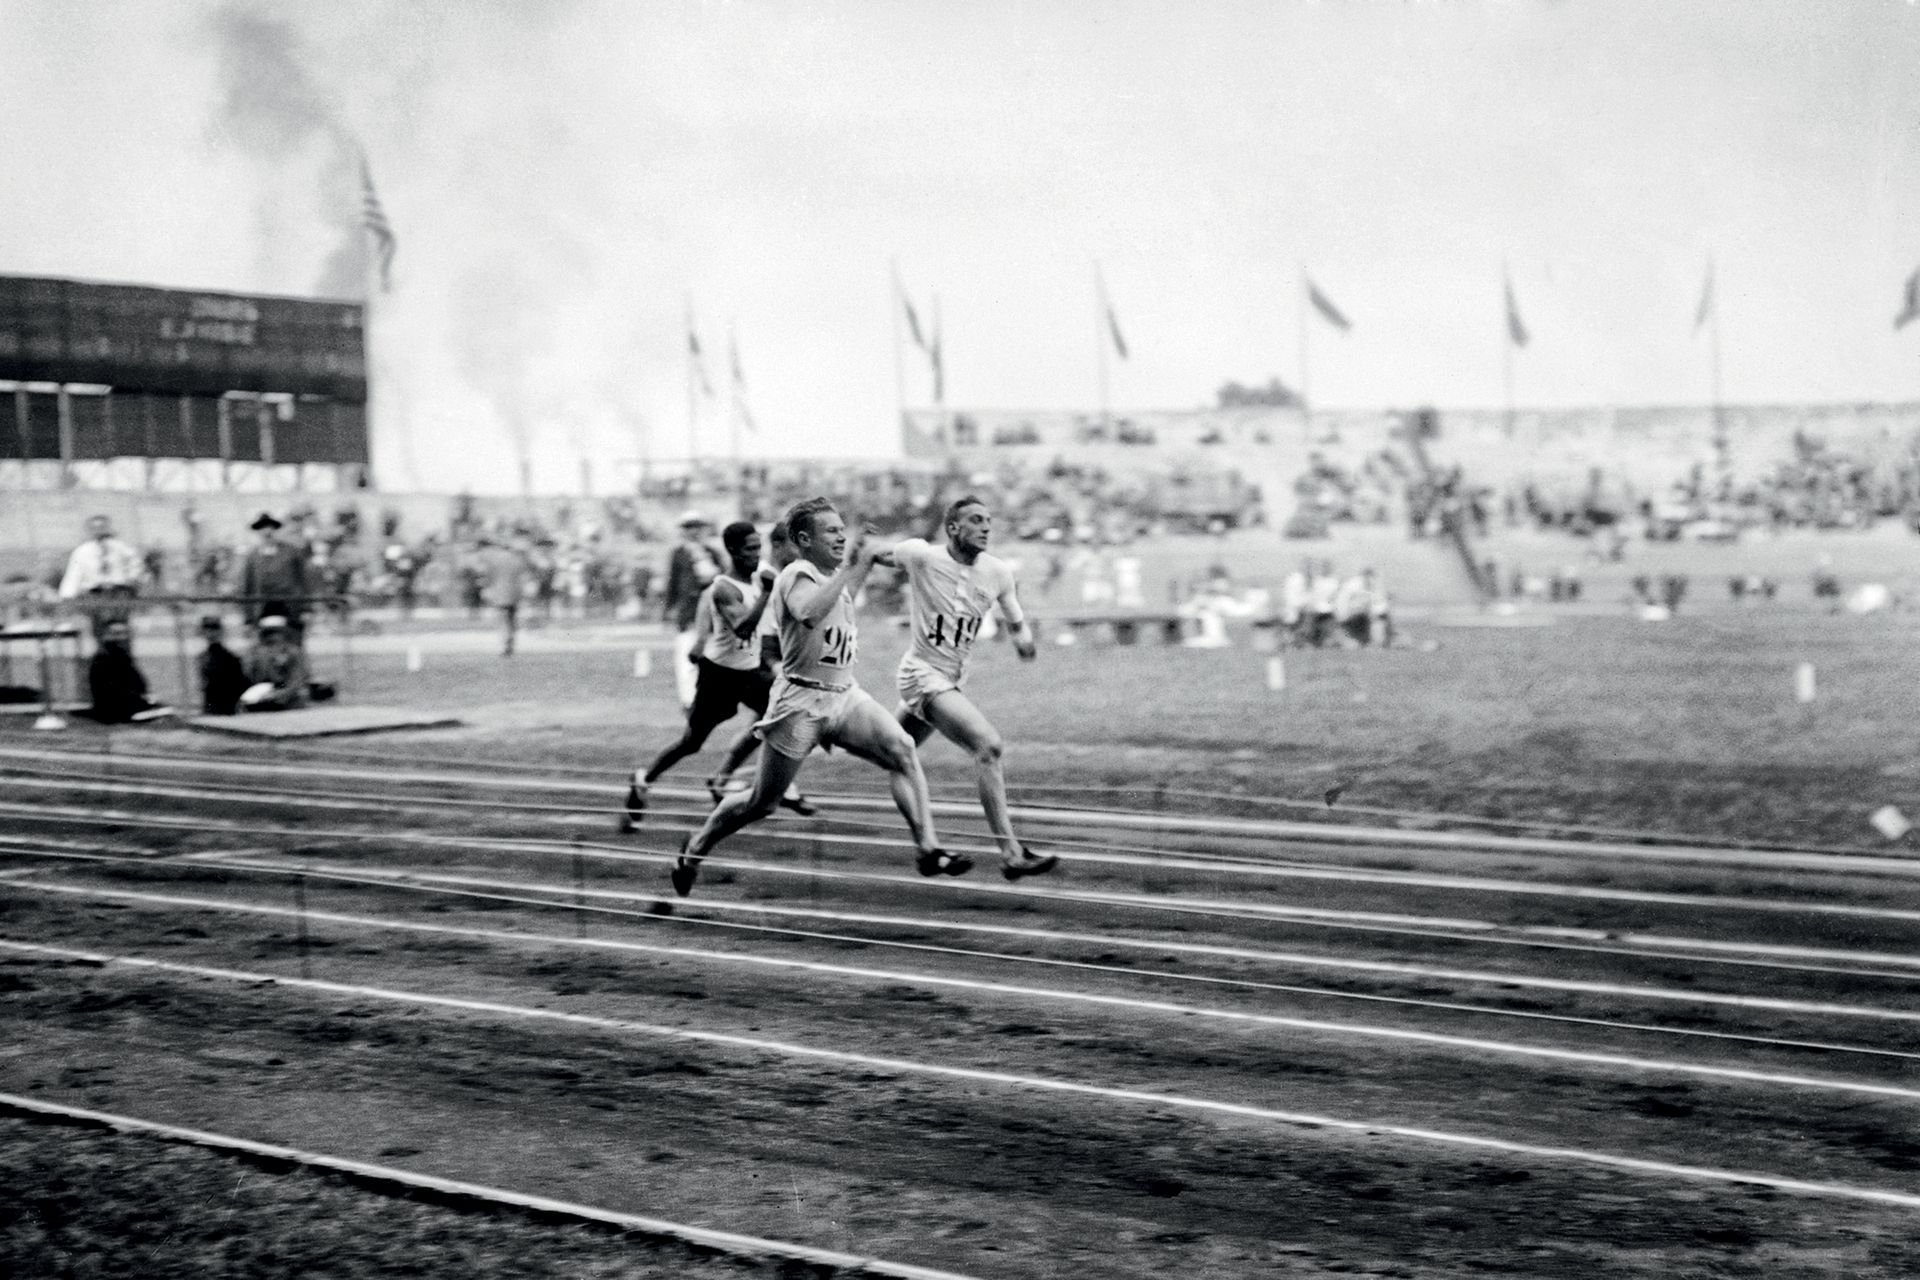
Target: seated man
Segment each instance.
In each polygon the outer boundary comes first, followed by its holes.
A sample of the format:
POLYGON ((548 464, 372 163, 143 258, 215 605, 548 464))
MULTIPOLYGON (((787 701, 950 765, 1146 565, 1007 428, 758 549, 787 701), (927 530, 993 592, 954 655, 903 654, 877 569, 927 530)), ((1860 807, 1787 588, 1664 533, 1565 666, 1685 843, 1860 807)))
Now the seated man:
POLYGON ((231 715, 237 712, 241 697, 250 685, 243 663, 223 642, 221 618, 210 615, 202 618, 201 627, 206 646, 199 660, 199 675, 203 698, 203 713, 210 715, 231 715))
POLYGON ((172 708, 152 701, 147 695, 147 682, 132 659, 130 648, 130 628, 126 622, 116 621, 103 625, 98 647, 89 664, 89 683, 93 706, 84 714, 103 724, 119 724, 148 721, 175 714, 172 708))
POLYGON ((272 711, 305 706, 309 699, 309 683, 306 662, 300 647, 295 644, 286 617, 268 614, 259 620, 256 645, 246 664, 246 677, 251 683, 239 697, 240 709, 246 711, 272 711))

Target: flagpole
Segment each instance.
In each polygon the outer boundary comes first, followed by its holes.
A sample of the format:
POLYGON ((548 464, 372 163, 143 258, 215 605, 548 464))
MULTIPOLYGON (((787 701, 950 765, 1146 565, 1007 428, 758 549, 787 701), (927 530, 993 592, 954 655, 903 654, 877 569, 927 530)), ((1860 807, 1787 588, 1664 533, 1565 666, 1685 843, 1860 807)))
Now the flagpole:
POLYGON ((730 323, 729 330, 729 377, 731 389, 729 423, 729 447, 731 460, 738 486, 742 462, 740 439, 740 429, 742 413, 742 391, 740 379, 736 335, 730 323))
POLYGON ((933 296, 933 323, 931 344, 933 349, 934 368, 933 373, 933 397, 937 420, 944 426, 946 422, 944 376, 944 353, 942 347, 942 326, 940 297, 936 292, 933 296))
POLYGON ((1720 329, 1715 264, 1710 256, 1708 267, 1709 286, 1714 292, 1709 297, 1709 317, 1710 388, 1712 411, 1713 436, 1717 462, 1723 471, 1729 469, 1728 442, 1725 427, 1722 392, 1720 329))
POLYGON ((1099 264, 1096 259, 1094 266, 1096 293, 1095 335, 1096 339, 1098 394, 1100 421, 1103 431, 1107 428, 1110 416, 1109 407, 1109 378, 1107 349, 1106 318, 1110 311, 1110 304, 1107 300, 1099 264))
POLYGON ((1300 397, 1303 417, 1303 430, 1310 444, 1312 440, 1312 404, 1310 390, 1310 318, 1308 313, 1307 276, 1303 261, 1298 264, 1298 294, 1297 303, 1298 321, 1300 397))
POLYGON ((897 258, 890 259, 889 287, 893 359, 896 387, 896 430, 903 429, 906 422, 906 394, 904 372, 902 326, 902 311, 905 305, 904 291, 900 280, 897 258))
POLYGON ((686 326, 688 338, 685 347, 687 371, 689 417, 688 422, 688 479, 690 496, 695 477, 698 454, 698 427, 699 371, 694 350, 695 338, 693 306, 690 293, 686 300, 686 326))
POLYGON ((1504 309, 1502 348, 1503 420, 1505 436, 1513 437, 1515 426, 1515 361, 1514 305, 1508 263, 1502 260, 1502 305, 1504 309))

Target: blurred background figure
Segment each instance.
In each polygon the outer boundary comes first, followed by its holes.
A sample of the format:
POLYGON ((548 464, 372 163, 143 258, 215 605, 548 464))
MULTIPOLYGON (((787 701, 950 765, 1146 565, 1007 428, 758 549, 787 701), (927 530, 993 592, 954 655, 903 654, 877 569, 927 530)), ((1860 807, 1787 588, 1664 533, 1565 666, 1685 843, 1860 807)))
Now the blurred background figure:
POLYGON ((62 599, 75 602, 88 613, 96 643, 101 642, 107 626, 126 623, 130 620, 132 604, 145 571, 145 561, 134 547, 114 534, 110 518, 97 514, 86 521, 87 538, 71 552, 57 592, 62 599))
POLYGON ((280 538, 282 522, 269 513, 264 512, 248 527, 258 535, 256 545, 249 551, 243 566, 239 594, 247 598, 242 607, 248 622, 257 628, 267 616, 276 616, 292 633, 292 641, 299 643, 307 597, 310 593, 309 561, 305 551, 280 538))
POLYGON ((283 710, 306 705, 309 699, 309 684, 306 660, 294 639, 287 619, 278 615, 267 615, 260 618, 256 626, 257 639, 246 665, 246 678, 250 683, 238 699, 240 709, 250 712, 283 710))
POLYGON ((669 559, 663 616, 675 629, 672 663, 678 696, 683 708, 692 706, 697 679, 697 671, 690 657, 697 638, 694 623, 700 596, 721 570, 720 560, 705 540, 709 525, 704 515, 688 510, 679 521, 681 542, 675 546, 669 559))
POLYGON ((222 620, 217 616, 210 615, 202 618, 200 626, 205 645, 198 662, 203 715, 234 715, 238 709, 240 700, 250 683, 242 660, 224 645, 222 620))
POLYGON ((130 629, 124 620, 106 623, 99 633, 99 644, 89 664, 88 676, 92 705, 85 714, 104 725, 147 721, 174 715, 173 708, 149 699, 147 681, 133 660, 130 650, 130 629))
POLYGON ((526 592, 531 570, 526 556, 517 548, 484 534, 479 540, 476 561, 481 599, 488 608, 498 610, 504 631, 502 656, 511 657, 515 650, 520 605, 526 592))

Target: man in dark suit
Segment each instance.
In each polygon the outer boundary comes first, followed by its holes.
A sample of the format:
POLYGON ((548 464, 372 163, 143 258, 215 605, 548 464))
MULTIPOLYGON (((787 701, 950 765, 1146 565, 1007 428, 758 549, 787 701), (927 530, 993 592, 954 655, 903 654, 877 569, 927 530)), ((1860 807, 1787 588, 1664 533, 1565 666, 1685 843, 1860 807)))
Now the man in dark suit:
POLYGON ((232 715, 236 713, 241 696, 250 684, 241 659, 224 645, 221 618, 212 615, 202 618, 201 627, 206 646, 199 660, 199 672, 203 698, 203 713, 211 715, 232 715))
POLYGON ((277 536, 282 522, 264 511, 249 527, 260 536, 256 545, 248 554, 243 569, 240 592, 247 600, 243 607, 247 622, 256 628, 264 616, 278 616, 285 619, 296 640, 303 635, 303 619, 310 588, 307 557, 303 549, 283 541, 277 536))

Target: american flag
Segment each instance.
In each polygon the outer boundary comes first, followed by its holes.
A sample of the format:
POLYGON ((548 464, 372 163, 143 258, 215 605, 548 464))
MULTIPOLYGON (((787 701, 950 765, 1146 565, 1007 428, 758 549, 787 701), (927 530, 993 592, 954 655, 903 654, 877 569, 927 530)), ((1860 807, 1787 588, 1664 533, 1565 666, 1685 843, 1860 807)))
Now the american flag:
POLYGON ((381 292, 388 292, 391 287, 391 268, 397 245, 397 240, 377 195, 367 160, 363 154, 361 160, 362 194, 363 198, 362 215, 363 227, 373 239, 378 267, 381 292))

